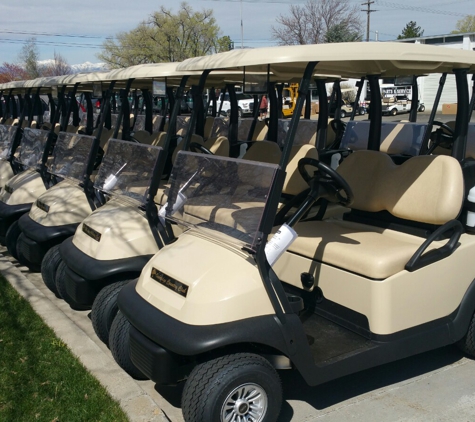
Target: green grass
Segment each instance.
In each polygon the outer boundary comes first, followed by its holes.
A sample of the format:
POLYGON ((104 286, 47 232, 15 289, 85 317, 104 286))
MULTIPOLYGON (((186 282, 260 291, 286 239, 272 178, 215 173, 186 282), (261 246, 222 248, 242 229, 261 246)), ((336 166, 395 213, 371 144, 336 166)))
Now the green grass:
POLYGON ((80 363, 72 354, 67 347, 41 319, 33 310, 27 301, 20 297, 7 281, 0 275, 0 422, 30 422, 35 421, 62 422, 127 421, 128 419, 119 406, 99 383, 80 363))

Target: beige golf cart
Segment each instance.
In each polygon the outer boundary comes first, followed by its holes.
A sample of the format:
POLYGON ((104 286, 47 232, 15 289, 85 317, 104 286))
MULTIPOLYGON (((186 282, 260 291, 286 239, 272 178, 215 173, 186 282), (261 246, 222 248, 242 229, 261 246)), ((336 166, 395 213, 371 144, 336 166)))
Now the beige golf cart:
POLYGON ((302 74, 301 90, 279 166, 179 152, 175 163, 168 198, 167 219, 188 228, 176 241, 160 250, 145 266, 137 283, 130 283, 118 294, 120 312, 112 325, 110 342, 128 342, 131 360, 142 373, 160 385, 186 380, 182 401, 185 421, 276 421, 280 412, 282 389, 277 370, 296 369, 311 386, 361 370, 452 343, 460 343, 465 351, 474 356, 475 264, 471 258, 475 251, 475 239, 466 223, 468 190, 474 185, 472 160, 465 159, 468 122, 468 73, 475 71, 475 58, 472 52, 413 44, 367 43, 343 43, 244 50, 187 60, 178 67, 184 70, 210 70, 228 68, 283 74, 299 70, 302 74), (297 167, 310 186, 310 193, 282 227, 273 227, 290 153, 305 95, 314 72, 341 74, 346 77, 367 73, 372 92, 378 93, 379 77, 436 73, 455 73, 459 108, 451 156, 427 155, 411 157, 396 165, 388 154, 379 151, 381 118, 378 102, 374 100, 367 149, 350 154, 335 171, 315 159, 300 160, 297 167), (306 211, 322 196, 347 208, 340 216, 321 220, 305 219, 306 211), (127 339, 121 338, 121 328, 130 323, 127 339))

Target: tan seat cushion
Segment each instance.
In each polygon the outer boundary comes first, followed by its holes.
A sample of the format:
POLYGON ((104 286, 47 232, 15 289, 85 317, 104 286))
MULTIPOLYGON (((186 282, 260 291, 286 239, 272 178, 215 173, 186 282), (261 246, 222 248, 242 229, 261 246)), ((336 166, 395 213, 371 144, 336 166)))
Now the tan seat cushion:
MULTIPOLYGON (((387 229, 379 228, 356 223, 339 220, 323 220, 296 224, 295 229, 299 236, 289 248, 289 251, 359 274, 372 279, 384 279, 403 270, 409 260, 425 239, 411 235, 387 229)), ((434 242, 429 249, 442 246, 443 242, 434 242)))

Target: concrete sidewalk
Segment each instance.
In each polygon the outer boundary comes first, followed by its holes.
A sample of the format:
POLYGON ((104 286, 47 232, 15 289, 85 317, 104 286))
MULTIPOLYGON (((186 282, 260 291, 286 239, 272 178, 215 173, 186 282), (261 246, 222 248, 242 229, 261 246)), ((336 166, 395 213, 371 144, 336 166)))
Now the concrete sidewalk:
MULTIPOLYGON (((308 387, 296 372, 283 372, 284 402, 279 422, 309 422, 314 421, 337 422, 349 419, 362 422, 381 421, 475 421, 475 362, 467 358, 455 347, 451 346, 409 358, 339 379, 317 387, 308 387)), ((68 346, 84 365, 105 387, 121 405, 132 421, 148 421, 157 422, 168 421, 179 422, 183 421, 180 404, 182 386, 174 387, 157 387, 150 381, 135 381, 117 366, 107 347, 96 337, 88 316, 89 311, 75 312, 63 301, 58 299, 45 287, 40 274, 30 272, 16 263, 4 250, 0 248, 0 272, 31 304, 35 310, 68 346)))

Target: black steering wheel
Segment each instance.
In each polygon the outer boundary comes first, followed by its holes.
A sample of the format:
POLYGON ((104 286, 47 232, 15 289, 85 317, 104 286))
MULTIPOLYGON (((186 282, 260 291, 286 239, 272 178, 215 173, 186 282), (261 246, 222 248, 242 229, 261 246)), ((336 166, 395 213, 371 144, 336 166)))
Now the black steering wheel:
POLYGON ((324 195, 320 193, 319 197, 323 197, 331 202, 335 202, 347 207, 352 204, 354 199, 354 195, 350 187, 343 177, 337 173, 334 169, 318 160, 306 157, 298 161, 298 169, 302 177, 309 185, 312 189, 315 182, 324 188, 324 195), (318 170, 311 177, 306 168, 307 165, 311 165, 318 170), (345 196, 340 193, 340 190, 344 192, 345 196))
POLYGON ((453 129, 445 123, 435 120, 434 120, 432 124, 439 127, 431 136, 432 144, 428 150, 427 154, 431 154, 435 149, 435 148, 439 146, 447 149, 451 149, 455 138, 455 133, 453 129))
POLYGON ((214 153, 209 150, 209 149, 197 142, 191 142, 189 147, 192 152, 201 152, 205 154, 212 155, 214 155, 214 153))

